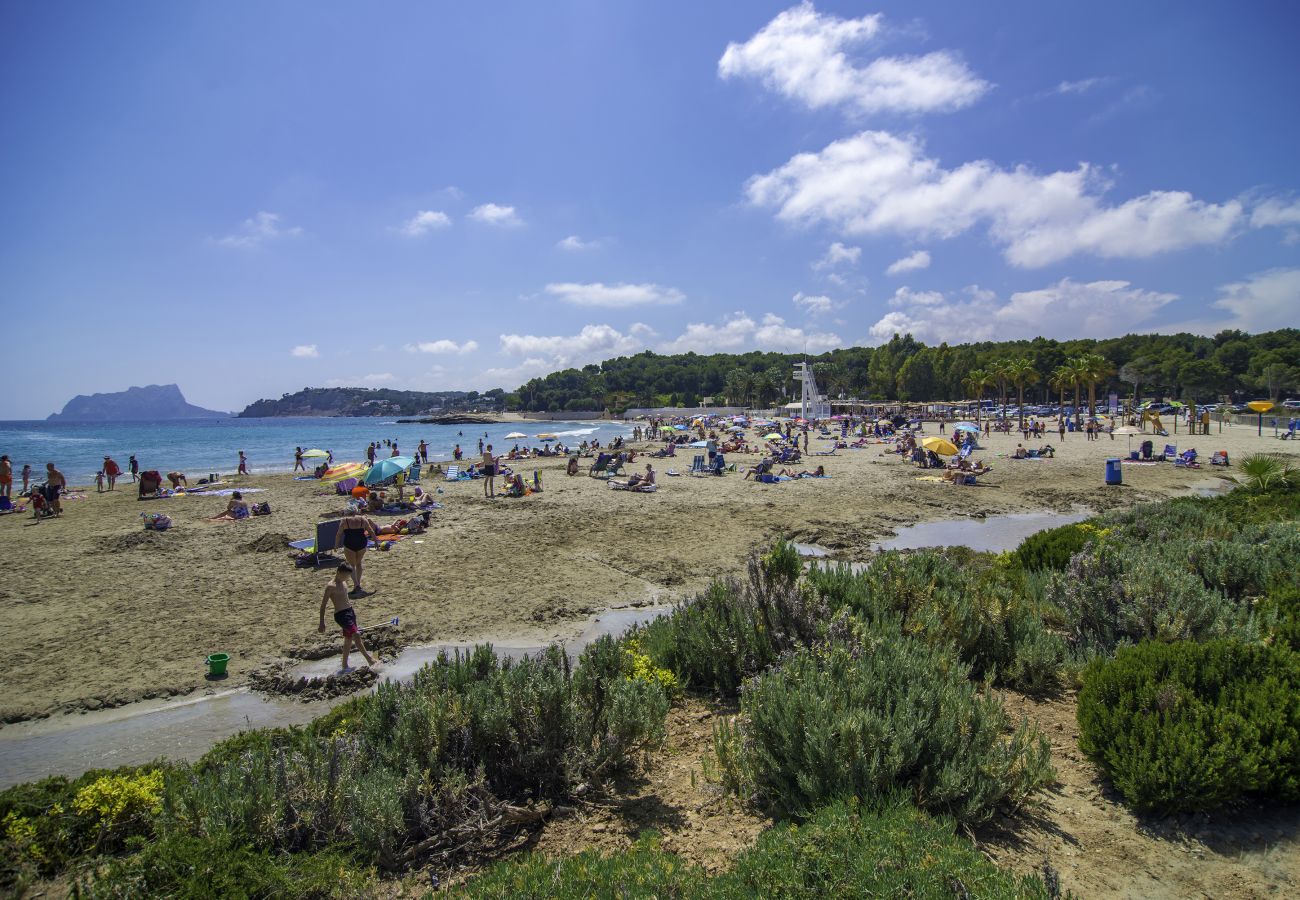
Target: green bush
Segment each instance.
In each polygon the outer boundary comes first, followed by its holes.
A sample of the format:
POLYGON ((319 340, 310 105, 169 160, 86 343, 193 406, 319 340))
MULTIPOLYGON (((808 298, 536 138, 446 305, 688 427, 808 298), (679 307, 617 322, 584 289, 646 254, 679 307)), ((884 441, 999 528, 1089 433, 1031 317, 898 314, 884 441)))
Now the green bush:
POLYGON ((1008 719, 997 697, 979 694, 966 668, 949 650, 881 631, 867 635, 861 647, 796 652, 779 667, 746 684, 740 714, 734 726, 724 721, 715 729, 715 753, 722 784, 734 793, 753 798, 784 816, 805 816, 836 798, 887 796, 902 790, 920 807, 971 822, 987 819, 999 805, 1014 805, 1053 780, 1046 739, 1024 723, 1007 739, 1008 719))
POLYGON ((383 683, 372 696, 355 699, 307 730, 309 740, 241 741, 238 755, 225 754, 170 781, 163 816, 169 833, 217 837, 227 835, 264 850, 301 852, 346 845, 362 859, 386 869, 398 868, 441 846, 441 837, 467 822, 493 819, 505 804, 562 797, 580 781, 600 777, 632 763, 637 754, 661 742, 670 697, 659 682, 624 673, 631 665, 619 643, 607 637, 588 646, 574 671, 558 646, 519 661, 499 660, 487 646, 440 659, 419 671, 410 685, 383 683))
POLYGON ((1222 592, 1208 588, 1184 557, 1181 561, 1166 556, 1158 547, 1105 542, 1087 548, 1072 559, 1067 571, 1054 577, 1048 589, 1048 600, 1062 611, 1076 649, 1109 652, 1119 645, 1151 639, 1160 641, 1205 640, 1232 635, 1247 638, 1257 636, 1250 606, 1233 601, 1222 592))
POLYGON ((1260 605, 1260 614, 1270 622, 1270 641, 1300 652, 1300 588, 1287 586, 1271 591, 1260 605))
POLYGON ((1002 871, 956 834, 950 822, 934 819, 905 804, 890 805, 873 812, 853 800, 826 807, 801 825, 777 825, 761 835, 756 845, 740 855, 731 871, 711 877, 660 849, 653 837, 645 837, 627 851, 605 855, 592 850, 558 861, 537 854, 501 863, 453 892, 454 897, 486 900, 611 897, 690 898, 694 900, 753 900, 757 898, 895 897, 942 900, 965 896, 994 900, 1050 897, 1047 887, 1036 876, 1018 876, 1002 871))
POLYGON ((1300 657, 1287 647, 1269 647, 1222 639, 1206 643, 1145 644, 1120 650, 1112 660, 1095 659, 1084 672, 1078 707, 1081 749, 1103 768, 1129 803, 1140 809, 1163 811, 1214 809, 1252 795, 1283 800, 1300 799, 1300 657))
POLYGON ((9 890, 36 877, 57 874, 75 857, 96 852, 118 852, 132 836, 152 834, 161 797, 165 768, 161 763, 144 766, 89 771, 74 780, 57 776, 15 786, 0 792, 0 887, 9 890))
POLYGON ((1096 529, 1079 523, 1044 530, 1028 536, 1011 554, 1015 564, 1021 568, 1032 571, 1049 570, 1064 571, 1072 557, 1083 549, 1096 535, 1096 529))
POLYGON ((833 621, 827 608, 790 576, 789 553, 779 549, 765 557, 750 555, 746 579, 715 579, 704 592, 678 605, 672 612, 627 635, 657 664, 673 671, 687 685, 734 696, 745 678, 763 671, 793 649, 817 644, 845 625, 833 621))
POLYGON ((87 900, 101 900, 164 896, 176 900, 208 900, 217 896, 226 900, 260 900, 264 898, 294 898, 298 900, 321 898, 353 898, 363 896, 374 871, 357 865, 345 856, 331 852, 296 855, 278 855, 242 846, 225 835, 207 839, 173 835, 143 846, 138 853, 110 861, 78 883, 76 895, 87 900))
POLYGON ((977 678, 992 677, 998 682, 1018 689, 1040 691, 1054 687, 1065 655, 1064 641, 1047 630, 1027 577, 992 556, 956 547, 912 552, 886 552, 877 557, 866 572, 855 572, 846 566, 814 568, 807 573, 807 583, 826 606, 833 610, 844 608, 866 623, 896 625, 905 633, 937 646, 951 645, 977 678))

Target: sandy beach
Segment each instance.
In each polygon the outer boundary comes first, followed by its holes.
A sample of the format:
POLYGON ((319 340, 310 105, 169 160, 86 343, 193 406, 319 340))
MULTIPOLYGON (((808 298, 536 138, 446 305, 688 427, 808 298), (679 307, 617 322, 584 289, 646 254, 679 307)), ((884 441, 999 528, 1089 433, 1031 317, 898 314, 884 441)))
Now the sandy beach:
MULTIPOLYGON (((540 470, 545 492, 520 499, 485 500, 480 482, 445 483, 429 532, 367 557, 366 597, 355 602, 362 626, 400 617, 405 643, 505 639, 539 642, 572 636, 589 617, 607 608, 668 601, 740 567, 747 551, 780 535, 828 548, 838 559, 862 559, 875 541, 915 522, 1047 510, 1102 509, 1204 489, 1223 471, 1207 465, 1210 453, 1225 448, 1234 459, 1261 450, 1300 455, 1300 447, 1238 425, 1208 436, 1156 439, 1199 449, 1205 467, 1193 471, 1167 464, 1124 467, 1122 488, 1104 485, 1104 459, 1128 452, 1125 437, 1088 442, 1080 433, 1057 441, 1054 460, 1010 460, 1020 435, 992 435, 979 455, 995 467, 975 488, 926 481, 924 473, 875 447, 806 459, 803 468, 824 464, 831 478, 763 485, 733 474, 722 477, 668 477, 669 467, 685 473, 692 453, 654 462, 662 485, 656 494, 621 493, 586 475, 565 477, 563 458, 518 462, 525 475, 540 470)), ((311 536, 322 515, 343 505, 323 484, 280 475, 235 479, 235 486, 262 489, 248 500, 270 502, 274 514, 234 523, 203 521, 224 507, 224 498, 194 496, 140 503, 129 480, 116 491, 65 502, 65 516, 36 525, 28 514, 0 518, 11 568, 0 595, 10 613, 10 649, 0 659, 0 716, 5 722, 241 685, 251 671, 324 639, 316 633, 318 605, 329 571, 294 568, 283 542, 311 536), (215 651, 231 653, 230 679, 215 686, 204 679, 204 658, 215 651), (162 534, 143 531, 140 512, 167 512, 176 526, 162 534)), ((731 455, 742 469, 758 456, 731 455)))

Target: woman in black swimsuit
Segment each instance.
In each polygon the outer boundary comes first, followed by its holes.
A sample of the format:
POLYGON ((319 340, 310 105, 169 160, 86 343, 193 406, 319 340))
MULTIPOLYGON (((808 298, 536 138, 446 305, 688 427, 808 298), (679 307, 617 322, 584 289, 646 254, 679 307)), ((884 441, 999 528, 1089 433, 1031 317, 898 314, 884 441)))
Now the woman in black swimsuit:
POLYGON ((375 525, 368 518, 358 515, 351 515, 340 519, 336 548, 342 547, 346 561, 351 565, 353 586, 350 596, 355 596, 361 594, 362 562, 370 539, 376 535, 375 525))

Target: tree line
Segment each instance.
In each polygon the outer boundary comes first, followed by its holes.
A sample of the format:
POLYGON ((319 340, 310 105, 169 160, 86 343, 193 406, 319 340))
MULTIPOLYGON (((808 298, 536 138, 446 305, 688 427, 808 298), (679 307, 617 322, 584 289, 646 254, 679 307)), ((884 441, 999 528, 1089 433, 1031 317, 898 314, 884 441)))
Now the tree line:
MULTIPOLYGON (((883 346, 839 349, 808 357, 823 393, 831 398, 912 402, 1015 397, 1017 403, 1057 401, 1090 404, 1113 391, 1135 398, 1154 397, 1192 402, 1263 397, 1278 401, 1300 386, 1300 329, 1289 328, 1251 335, 1235 329, 1209 337, 1189 334, 1135 334, 1106 340, 1083 339, 1063 341, 1044 339, 929 346, 909 335, 895 335, 883 346)), ((766 352, 662 355, 647 351, 532 379, 503 398, 506 408, 528 411, 620 410, 645 406, 697 406, 707 398, 711 404, 763 407, 790 399, 798 389, 793 377, 793 364, 804 359, 803 355, 766 352)))

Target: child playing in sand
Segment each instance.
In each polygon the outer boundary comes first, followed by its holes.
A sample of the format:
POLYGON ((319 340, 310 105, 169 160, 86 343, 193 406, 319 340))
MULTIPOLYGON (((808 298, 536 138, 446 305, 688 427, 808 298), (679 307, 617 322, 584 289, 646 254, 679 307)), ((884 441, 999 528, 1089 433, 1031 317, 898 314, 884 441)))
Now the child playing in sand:
POLYGON ((340 628, 343 635, 343 642, 341 666, 342 670, 347 671, 349 653, 354 641, 356 646, 371 667, 377 663, 369 654, 364 646, 357 623, 356 613, 352 606, 347 585, 348 578, 353 571, 351 566, 343 562, 336 569, 333 580, 325 587, 320 609, 319 632, 323 633, 326 629, 325 620, 326 605, 332 601, 334 609, 334 619, 340 628))

